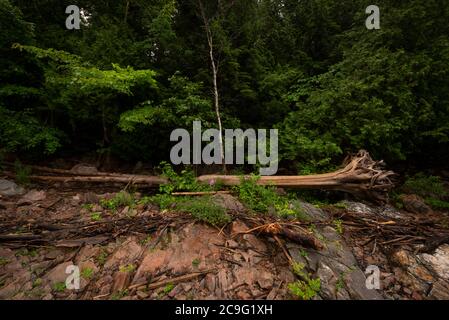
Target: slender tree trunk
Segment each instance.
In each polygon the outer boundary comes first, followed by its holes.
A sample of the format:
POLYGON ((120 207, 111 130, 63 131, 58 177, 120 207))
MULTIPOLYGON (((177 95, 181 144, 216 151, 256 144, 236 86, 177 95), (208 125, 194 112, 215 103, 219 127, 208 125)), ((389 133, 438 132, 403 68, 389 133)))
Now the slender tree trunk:
POLYGON ((126 2, 126 5, 124 19, 124 23, 128 22, 127 21, 128 14, 129 10, 129 6, 130 2, 129 0, 126 2))
POLYGON ((226 174, 226 167, 224 151, 223 135, 223 131, 221 118, 219 104, 219 99, 218 80, 217 82, 218 74, 218 65, 215 61, 214 52, 213 36, 210 27, 209 21, 206 15, 203 4, 201 0, 198 1, 206 33, 209 49, 209 56, 211 64, 213 83, 214 105, 215 111, 217 119, 219 134, 220 155, 222 162, 223 170, 226 174))

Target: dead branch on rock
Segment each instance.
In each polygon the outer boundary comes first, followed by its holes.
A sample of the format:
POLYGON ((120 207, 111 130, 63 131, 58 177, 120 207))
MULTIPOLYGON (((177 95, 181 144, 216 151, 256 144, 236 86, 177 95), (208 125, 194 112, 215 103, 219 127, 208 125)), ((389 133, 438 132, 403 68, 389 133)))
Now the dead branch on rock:
POLYGON ((423 218, 416 220, 399 220, 392 221, 391 218, 386 219, 381 217, 371 218, 363 216, 357 213, 347 212, 341 217, 346 230, 351 234, 355 235, 359 239, 366 240, 360 245, 365 246, 373 242, 382 248, 393 247, 400 247, 406 245, 413 245, 419 247, 419 252, 432 252, 435 248, 444 243, 449 243, 449 229, 441 224, 442 222, 438 219, 433 221, 429 219, 423 218))
POLYGON ((299 226, 298 223, 271 221, 267 218, 257 217, 250 217, 243 215, 239 215, 239 219, 243 220, 248 225, 252 227, 252 228, 246 231, 231 235, 234 237, 240 234, 256 233, 274 237, 280 236, 298 244, 318 250, 322 250, 324 247, 322 243, 310 232, 299 226))

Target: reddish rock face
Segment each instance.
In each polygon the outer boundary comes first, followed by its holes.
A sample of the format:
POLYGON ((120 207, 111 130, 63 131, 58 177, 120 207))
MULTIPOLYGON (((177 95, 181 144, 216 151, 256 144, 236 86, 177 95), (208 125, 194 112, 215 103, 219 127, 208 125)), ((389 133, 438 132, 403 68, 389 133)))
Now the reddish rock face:
POLYGON ((134 238, 129 238, 119 247, 105 263, 104 267, 108 269, 117 268, 122 265, 125 265, 133 262, 140 257, 140 255, 142 252, 143 248, 138 244, 134 238))
POLYGON ((226 239, 223 235, 219 235, 216 229, 207 226, 196 224, 192 224, 183 229, 179 239, 173 239, 166 249, 159 249, 152 251, 146 253, 143 260, 138 269, 134 278, 133 283, 138 283, 142 280, 159 272, 165 272, 170 271, 172 274, 177 275, 209 269, 214 263, 214 261, 220 258, 220 246, 225 246, 226 239))

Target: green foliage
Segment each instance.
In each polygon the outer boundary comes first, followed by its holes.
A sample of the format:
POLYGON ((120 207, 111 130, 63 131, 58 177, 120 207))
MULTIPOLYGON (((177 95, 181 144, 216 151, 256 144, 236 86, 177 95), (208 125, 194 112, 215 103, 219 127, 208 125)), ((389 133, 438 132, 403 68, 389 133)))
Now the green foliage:
POLYGON ((170 208, 171 206, 175 204, 177 200, 175 197, 168 194, 159 194, 149 197, 144 197, 139 203, 146 204, 150 203, 156 205, 162 210, 165 210, 170 208))
POLYGON ((198 267, 201 262, 202 261, 198 258, 194 258, 196 259, 192 260, 192 266, 196 268, 198 267))
POLYGON ((0 117, 2 120, 0 123, 0 145, 7 151, 11 152, 18 151, 27 152, 31 151, 34 152, 39 151, 46 155, 54 153, 61 145, 60 142, 61 137, 63 136, 59 130, 46 126, 33 116, 31 110, 26 110, 19 112, 15 112, 8 110, 0 105, 0 117))
POLYGON ((85 279, 91 279, 94 273, 94 270, 95 269, 87 267, 89 268, 84 268, 81 272, 81 277, 83 277, 85 279))
POLYGON ((343 234, 343 221, 340 219, 334 219, 333 222, 333 224, 338 234, 343 234))
POLYGON ((125 273, 131 273, 135 271, 136 267, 136 266, 132 264, 128 264, 126 265, 120 266, 119 271, 125 273))
POLYGON ((169 294, 174 288, 175 287, 174 284, 170 283, 166 285, 163 289, 161 293, 162 296, 169 294))
POLYGON ((65 282, 58 282, 53 285, 53 290, 57 292, 64 292, 66 288, 66 286, 65 282))
POLYGON ((297 297, 302 300, 310 300, 318 294, 321 289, 321 283, 320 278, 312 279, 308 273, 304 271, 304 264, 294 262, 292 266, 294 272, 297 276, 301 278, 301 279, 287 285, 291 293, 297 297))
POLYGON ((188 78, 182 76, 177 72, 168 79, 170 96, 164 97, 160 104, 155 104, 150 101, 143 102, 140 107, 127 111, 121 115, 119 125, 122 130, 127 131, 135 131, 138 125, 142 125, 150 128, 155 125, 172 127, 177 126, 188 128, 192 127, 192 122, 199 119, 203 121, 203 125, 210 126, 213 119, 210 112, 211 105, 209 100, 204 99, 201 95, 201 84, 189 81, 188 78))
POLYGON ((438 210, 442 210, 449 211, 449 202, 429 197, 425 199, 426 204, 430 205, 433 208, 438 210))
POLYGON ((437 197, 437 198, 446 196, 447 192, 440 178, 436 176, 427 176, 422 173, 418 173, 412 177, 408 178, 402 187, 403 190, 407 192, 416 194, 422 197, 437 197))
POLYGON ((304 217, 302 210, 298 205, 294 205, 288 198, 280 196, 276 191, 275 186, 265 186, 256 184, 260 177, 253 175, 246 177, 242 177, 240 184, 234 187, 234 189, 238 194, 239 198, 246 207, 258 213, 268 213, 272 210, 281 217, 295 217, 303 219, 304 217))
POLYGON ((128 207, 133 207, 135 203, 135 200, 131 194, 125 191, 119 191, 113 198, 109 199, 100 199, 100 203, 102 207, 115 211, 119 208, 121 207, 130 206, 128 207))
MULTIPOLYGON (((418 165, 445 165, 449 157, 449 10, 438 1, 409 0, 403 1, 380 0, 376 3, 382 10, 381 29, 370 33, 365 27, 367 1, 357 0, 340 1, 320 0, 308 1, 286 0, 237 0, 226 4, 217 0, 203 1, 213 37, 215 59, 219 66, 218 82, 223 125, 228 128, 280 128, 280 158, 285 166, 303 175, 331 170, 340 163, 345 154, 361 148, 369 150, 375 158, 393 162, 405 160, 418 165)), ((170 147, 169 134, 175 128, 191 128, 192 120, 201 119, 204 129, 217 126, 210 91, 212 84, 207 39, 196 1, 84 1, 79 4, 88 17, 79 31, 69 31, 64 26, 66 2, 49 0, 37 10, 34 1, 0 1, 0 149, 25 156, 45 158, 58 152, 62 154, 100 152, 127 160, 144 160, 154 164, 168 158, 170 147)))
POLYGON ((102 213, 96 212, 91 214, 91 219, 94 221, 100 221, 102 217, 101 214, 102 213))
POLYGON ((189 199, 181 200, 176 203, 176 209, 182 212, 190 213, 196 220, 205 222, 210 224, 214 226, 223 226, 231 221, 231 217, 226 213, 225 209, 218 205, 214 203, 210 197, 198 197, 189 199))
MULTIPOLYGON (((407 179, 400 189, 400 191, 407 193, 411 193, 416 194, 420 196, 424 199, 426 204, 437 210, 449 210, 449 202, 447 202, 448 193, 446 188, 441 180, 441 178, 437 176, 428 176, 423 173, 418 173, 411 177, 407 178, 407 179)), ((394 193, 392 197, 397 206, 401 208, 403 206, 401 201, 400 201, 398 193, 394 193)))
POLYGON ((267 187, 256 184, 260 177, 258 176, 252 175, 247 178, 242 177, 239 185, 234 188, 238 193, 239 198, 245 205, 245 206, 254 211, 262 213, 266 213, 277 203, 279 203, 279 196, 276 194, 275 187, 269 186, 267 187))
POLYGON ((180 174, 176 173, 173 168, 168 162, 163 162, 159 165, 162 172, 162 176, 169 180, 169 183, 161 185, 159 189, 161 193, 166 194, 170 194, 176 191, 208 191, 212 189, 208 186, 200 183, 196 180, 196 176, 192 170, 186 169, 182 170, 180 174))

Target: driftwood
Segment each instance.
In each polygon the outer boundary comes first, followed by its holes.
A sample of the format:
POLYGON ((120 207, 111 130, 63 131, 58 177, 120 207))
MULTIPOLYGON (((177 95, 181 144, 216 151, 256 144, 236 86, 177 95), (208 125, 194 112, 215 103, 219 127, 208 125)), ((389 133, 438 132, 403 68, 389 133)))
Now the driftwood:
MULTIPOLYGON (((256 183, 263 185, 271 185, 288 188, 314 189, 331 190, 337 190, 351 193, 364 198, 371 198, 377 200, 384 200, 386 194, 394 185, 391 179, 395 174, 392 171, 384 170, 384 161, 374 161, 367 151, 361 150, 356 156, 349 158, 345 161, 342 169, 330 173, 301 176, 263 176, 256 183)), ((45 182, 58 182, 67 183, 71 182, 80 183, 114 183, 131 184, 148 187, 155 187, 159 185, 169 183, 165 177, 101 172, 89 174, 78 174, 70 170, 57 169, 35 166, 30 166, 34 171, 43 172, 50 174, 58 174, 57 176, 53 175, 30 175, 30 180, 45 182)), ((204 175, 197 178, 199 182, 210 184, 215 183, 220 183, 227 186, 240 185, 242 177, 234 175, 204 175)), ((248 179, 249 175, 242 178, 248 179)))

